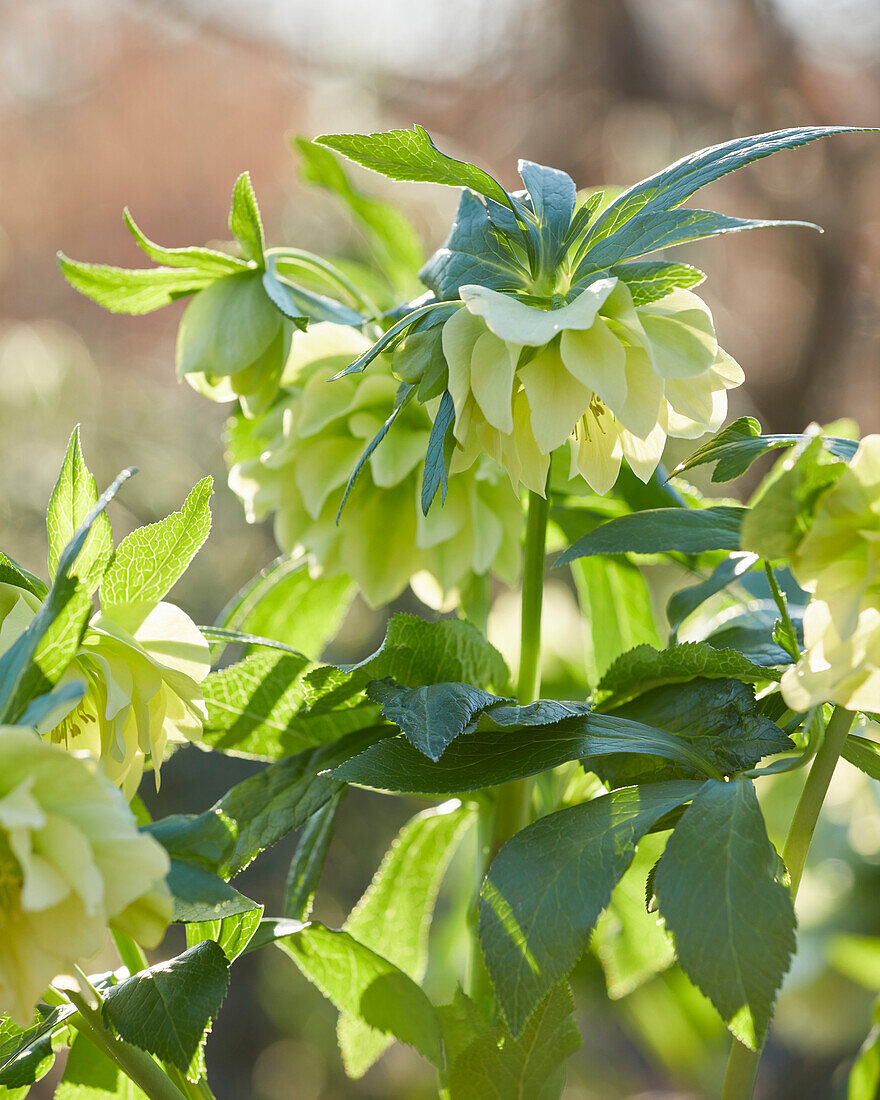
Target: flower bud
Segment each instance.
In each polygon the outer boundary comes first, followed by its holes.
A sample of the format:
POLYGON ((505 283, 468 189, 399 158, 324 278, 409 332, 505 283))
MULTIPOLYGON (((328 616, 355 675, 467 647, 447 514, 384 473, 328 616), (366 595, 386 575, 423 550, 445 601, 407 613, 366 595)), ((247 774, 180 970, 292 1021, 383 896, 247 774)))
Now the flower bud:
POLYGON ((84 756, 69 754, 39 739, 33 730, 22 727, 0 727, 0 1012, 9 1013, 21 1027, 30 1023, 35 1005, 52 979, 95 954, 103 945, 109 923, 125 931, 146 947, 157 946, 172 915, 171 897, 164 879, 170 866, 166 852, 154 839, 141 833, 121 794, 98 772, 94 763, 84 756))

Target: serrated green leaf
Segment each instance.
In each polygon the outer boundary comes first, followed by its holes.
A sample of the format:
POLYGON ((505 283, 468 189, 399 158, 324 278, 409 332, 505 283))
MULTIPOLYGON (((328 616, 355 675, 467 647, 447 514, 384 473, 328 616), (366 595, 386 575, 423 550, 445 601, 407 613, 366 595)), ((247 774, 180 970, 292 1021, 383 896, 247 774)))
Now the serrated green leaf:
POLYGON ((690 289, 701 284, 705 278, 705 273, 690 265, 660 261, 646 261, 613 265, 608 272, 626 283, 632 297, 634 306, 642 306, 661 299, 676 288, 690 289))
POLYGON ((414 283, 416 273, 424 260, 424 254, 418 234, 409 219, 393 205, 363 193, 353 185, 337 159, 326 149, 304 137, 296 137, 293 143, 303 159, 300 170, 301 177, 307 182, 322 187, 338 196, 350 211, 359 225, 363 229, 377 262, 393 286, 404 288, 414 283))
MULTIPOLYGON (((490 728, 460 737, 449 746, 438 761, 431 761, 402 737, 384 739, 336 769, 333 775, 342 780, 388 791, 433 794, 470 791, 523 778, 576 759, 585 759, 621 753, 649 754, 690 766, 705 775, 721 775, 708 758, 690 743, 667 732, 615 716, 582 713, 577 716, 539 726, 489 725, 506 709, 501 707, 483 715, 480 722, 490 728)), ((507 708, 515 713, 519 708, 507 708)))
POLYGON ((64 1075, 54 1092, 54 1100, 149 1100, 146 1096, 122 1070, 88 1039, 81 1034, 77 1034, 72 1044, 66 1063, 64 1075))
POLYGON ((345 792, 344 788, 339 791, 305 823, 289 868, 285 888, 284 917, 305 922, 310 913, 332 837, 339 807, 345 792))
POLYGON ((614 889, 609 904, 597 922, 592 945, 604 969, 609 996, 613 999, 625 997, 653 976, 671 966, 675 957, 674 948, 662 928, 656 914, 648 912, 646 904, 646 879, 662 853, 667 837, 663 834, 649 834, 640 840, 633 862, 614 889))
POLYGON ((211 285, 215 281, 215 276, 195 271, 160 267, 148 269, 131 269, 75 261, 58 252, 58 264, 65 278, 78 291, 112 313, 142 315, 163 307, 180 298, 211 285))
POLYGON ((555 983, 567 976, 586 948, 597 919, 610 900, 612 891, 630 864, 639 841, 659 819, 695 796, 702 786, 698 783, 672 782, 618 791, 544 817, 508 840, 493 862, 480 894, 480 942, 498 1000, 513 1035, 520 1034, 533 1010, 555 983))
POLYGON ((422 512, 426 516, 439 488, 441 498, 441 506, 445 503, 448 487, 448 472, 447 445, 455 418, 454 402, 449 391, 444 390, 433 424, 426 451, 422 482, 421 499, 422 512))
POLYGON ((208 536, 211 526, 210 498, 213 491, 213 478, 208 476, 197 483, 186 498, 180 510, 155 523, 134 530, 119 544, 101 583, 101 599, 104 606, 140 601, 154 602, 162 599, 185 571, 208 536))
POLYGON ((172 858, 167 883, 173 897, 173 920, 180 923, 218 921, 258 908, 257 903, 236 890, 221 878, 201 864, 179 859, 172 858))
POLYGON ((409 614, 396 614, 389 622, 383 642, 377 651, 358 665, 339 666, 345 671, 366 675, 371 679, 391 677, 403 685, 412 687, 441 682, 464 682, 502 690, 509 684, 510 673, 499 651, 472 625, 462 620, 446 619, 429 623, 409 614))
POLYGON ((678 552, 696 554, 712 550, 740 550, 740 529, 748 509, 738 506, 719 505, 700 509, 667 508, 651 509, 617 517, 592 530, 559 556, 554 565, 567 564, 579 558, 601 554, 678 552))
POLYGON ((489 1022, 481 1009, 472 999, 467 996, 459 985, 456 989, 453 1001, 449 1004, 436 1006, 436 1010, 440 1023, 447 1066, 451 1068, 470 1045, 489 1031, 489 1022))
MULTIPOLYGON (((97 502, 98 496, 96 482, 85 463, 81 449, 79 425, 72 432, 58 478, 53 489, 47 509, 48 561, 50 578, 55 576, 60 555, 97 502)), ((103 511, 95 521, 72 570, 72 574, 80 578, 89 595, 95 590, 113 550, 110 522, 103 511)))
POLYGON ((204 1033, 217 1014, 227 991, 229 980, 229 964, 221 947, 212 940, 206 940, 169 961, 161 963, 137 974, 106 991, 103 999, 104 1013, 122 1038, 186 1072, 199 1048, 204 1033))
POLYGON ((231 964, 238 956, 244 952, 260 925, 264 910, 262 906, 258 905, 241 913, 210 921, 187 923, 186 930, 187 946, 193 947, 207 940, 215 941, 222 949, 227 961, 231 964))
POLYGON ((678 207, 700 188, 748 164, 781 150, 800 146, 824 136, 839 133, 856 132, 862 128, 839 127, 797 127, 739 138, 691 153, 623 192, 599 215, 586 237, 591 247, 634 220, 647 224, 660 213, 678 207))
POLYGON ((25 569, 18 563, 0 550, 0 583, 8 584, 28 591, 42 601, 48 591, 47 585, 39 578, 25 569))
POLYGON ((663 249, 715 236, 760 228, 791 226, 810 228, 821 231, 821 227, 812 223, 793 220, 773 220, 732 217, 713 211, 686 208, 688 209, 658 210, 633 216, 625 225, 606 238, 592 245, 588 244, 584 257, 575 272, 575 280, 583 279, 588 272, 616 264, 663 249))
POLYGON ((679 963, 688 976, 712 1002, 737 1039, 752 1049, 760 1049, 770 1021, 776 994, 795 951, 795 916, 790 892, 779 878, 779 859, 767 834, 752 782, 744 777, 727 782, 708 781, 675 828, 653 879, 660 912, 674 939, 679 963))
POLYGON ((321 689, 315 687, 315 680, 304 674, 310 666, 306 658, 285 652, 265 651, 252 654, 241 661, 209 675, 201 686, 208 710, 208 719, 203 728, 203 741, 217 750, 267 759, 276 759, 333 741, 346 734, 369 727, 381 719, 379 706, 358 698, 347 699, 334 708, 321 707, 321 689))
POLYGON ((564 1061, 581 1045, 581 1038, 573 1017, 574 1006, 570 990, 565 983, 554 989, 535 1010, 519 1037, 514 1039, 499 1026, 479 1038, 461 1054, 452 1066, 449 1079, 449 1100, 558 1100, 564 1087, 565 1075, 564 1061))
POLYGON ((780 679, 777 671, 754 664, 733 649, 717 649, 704 641, 677 645, 664 650, 658 650, 646 645, 640 646, 624 654, 608 669, 598 687, 597 699, 604 708, 612 709, 643 693, 663 684, 687 682, 696 678, 732 678, 753 683, 780 679))
POLYGON ((96 521, 121 486, 133 472, 129 469, 122 472, 113 483, 99 498, 61 554, 52 586, 28 627, 0 657, 0 723, 14 724, 31 700, 47 693, 65 668, 78 647, 82 630, 91 611, 91 600, 73 571, 77 559, 83 548, 96 521))
POLYGON ((853 734, 848 734, 840 753, 848 762, 873 779, 880 780, 880 745, 875 741, 853 734))
POLYGON ((496 180, 483 170, 473 165, 451 158, 437 149, 428 133, 423 127, 417 125, 411 130, 402 129, 372 134, 346 134, 322 135, 313 139, 317 144, 328 147, 367 168, 393 179, 437 183, 457 187, 467 187, 503 205, 510 206, 511 201, 507 193, 496 180))
MULTIPOLYGON (((351 936, 398 967, 418 984, 423 980, 428 962, 428 936, 438 891, 449 862, 463 833, 473 821, 475 810, 455 802, 425 811, 409 821, 395 839, 367 890, 342 926, 351 936)), ((361 1077, 391 1044, 390 1037, 372 1028, 360 1018, 343 1012, 339 1019, 337 1034, 346 1071, 350 1077, 361 1077)))
POLYGON ((285 758, 233 787, 208 810, 200 814, 174 815, 156 821, 145 827, 175 859, 199 865, 226 878, 233 876, 249 864, 261 851, 275 843, 293 829, 299 828, 339 790, 341 783, 328 772, 368 744, 377 736, 374 731, 361 731, 344 737, 330 745, 322 746, 285 758))
POLYGON ((45 1076, 52 1067, 55 1057, 52 1045, 52 1031, 61 1022, 61 1013, 40 1004, 36 1010, 33 1025, 22 1029, 5 1016, 0 1016, 0 1097, 7 1093, 15 1096, 26 1095, 31 1085, 45 1076))
POLYGON ((404 687, 387 678, 373 681, 366 687, 369 698, 381 705, 386 719, 396 724, 417 749, 435 762, 453 740, 476 725, 476 718, 487 708, 499 702, 499 698, 479 688, 459 683, 440 683, 411 688, 404 687))
POLYGON ((127 206, 122 212, 127 226, 141 249, 156 263, 172 268, 187 268, 204 275, 209 275, 215 278, 248 269, 248 263, 226 253, 203 247, 165 248, 150 240, 140 229, 135 222, 127 206))
MULTIPOLYGON (((786 434, 762 435, 759 421, 752 417, 742 417, 724 428, 677 466, 674 473, 678 474, 705 464, 716 463, 712 476, 712 482, 726 482, 740 476, 759 458, 770 450, 807 443, 810 437, 804 434, 786 434)), ((823 446, 832 454, 846 461, 852 460, 859 441, 838 437, 822 436, 823 446)))
POLYGON ((377 1031, 394 1036, 402 1042, 415 1047, 434 1065, 440 1065, 441 1047, 439 1024, 433 1006, 419 986, 396 966, 356 940, 345 931, 334 931, 314 922, 295 936, 278 942, 281 949, 292 958, 302 972, 340 1011, 356 1016, 377 1031))
POLYGON ((585 626, 585 663, 588 683, 595 686, 614 661, 625 652, 642 643, 659 646, 660 640, 655 624, 650 593, 641 571, 626 561, 607 557, 581 558, 571 567, 585 626))
MULTIPOLYGON (((663 729, 691 743, 723 775, 729 775, 755 766, 762 757, 794 749, 794 745, 776 724, 758 712, 753 687, 736 679, 696 678, 687 683, 667 684, 643 692, 635 699, 613 710, 615 715, 663 729)), ((594 771, 611 787, 665 780, 700 778, 700 771, 692 766, 629 754, 618 757, 604 757, 591 763, 594 771)))
POLYGON ((229 228, 238 243, 243 259, 252 261, 259 265, 263 264, 264 239, 263 228, 259 209, 249 173, 244 171, 238 178, 234 186, 229 221, 229 228))

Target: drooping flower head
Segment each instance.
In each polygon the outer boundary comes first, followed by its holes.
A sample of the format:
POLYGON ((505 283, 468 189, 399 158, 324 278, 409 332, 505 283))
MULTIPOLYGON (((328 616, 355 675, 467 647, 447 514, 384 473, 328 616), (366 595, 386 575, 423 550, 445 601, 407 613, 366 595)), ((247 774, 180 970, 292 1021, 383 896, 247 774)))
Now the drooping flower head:
POLYGON ((170 865, 166 852, 154 839, 138 832, 135 820, 120 793, 98 772, 96 764, 84 755, 73 755, 40 740, 35 731, 22 727, 0 727, 0 1013, 8 1013, 23 1027, 31 1021, 35 1005, 52 979, 101 950, 110 923, 147 947, 157 946, 172 915, 171 895, 164 881, 170 865))
POLYGON ((329 380, 370 345, 368 340, 350 328, 323 323, 295 336, 282 382, 282 394, 267 414, 252 420, 240 418, 231 423, 228 435, 231 489, 243 499, 249 520, 260 520, 274 513, 275 536, 284 551, 304 547, 325 572, 350 574, 368 601, 377 607, 398 595, 415 575, 426 571, 445 592, 464 585, 474 576, 490 572, 512 583, 519 569, 520 501, 492 461, 479 461, 465 474, 451 479, 445 504, 424 515, 420 507, 421 473, 432 425, 428 409, 411 401, 400 413, 392 430, 370 454, 336 523, 345 487, 367 443, 377 435, 394 403, 399 386, 386 361, 379 361, 368 375, 329 380))
MULTIPOLYGON (((150 760, 158 779, 167 744, 199 740, 207 713, 200 686, 210 670, 210 653, 207 641, 189 617, 172 603, 160 601, 109 606, 93 616, 80 645, 59 684, 78 682, 86 688, 81 700, 61 702, 37 727, 45 739, 74 751, 84 750, 100 760, 104 773, 130 797, 137 789, 146 760, 150 760)), ((40 604, 30 592, 0 584, 0 652, 5 652, 28 625, 40 604)))
POLYGON ((727 413, 726 391, 744 380, 740 367, 719 348, 710 312, 698 296, 685 289, 675 289, 661 299, 638 307, 625 283, 614 277, 598 278, 568 304, 556 309, 540 309, 522 300, 478 286, 465 285, 459 289, 464 306, 444 324, 442 342, 449 369, 449 389, 455 405, 454 435, 461 448, 456 468, 465 467, 483 452, 505 467, 512 481, 543 495, 551 453, 568 443, 571 451, 571 476, 581 475, 598 494, 612 488, 624 457, 640 479, 647 481, 658 466, 668 434, 691 439, 720 426, 727 413))

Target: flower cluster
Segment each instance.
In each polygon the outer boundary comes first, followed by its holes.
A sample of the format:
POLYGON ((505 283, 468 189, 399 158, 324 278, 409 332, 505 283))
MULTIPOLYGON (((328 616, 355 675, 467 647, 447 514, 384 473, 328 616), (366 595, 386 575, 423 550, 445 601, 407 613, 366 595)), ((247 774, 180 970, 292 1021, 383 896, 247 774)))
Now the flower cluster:
MULTIPOLYGON (((61 703, 38 724, 44 738, 73 750, 85 750, 101 761, 104 773, 130 797, 137 790, 146 758, 150 758, 157 780, 167 744, 199 739, 207 713, 199 685, 210 670, 210 652, 205 638, 187 615, 172 603, 158 601, 110 605, 92 617, 77 653, 61 678, 61 684, 78 681, 86 688, 81 700, 61 703)), ((31 593, 7 584, 0 584, 0 652, 5 651, 30 623, 40 603, 31 593)))
POLYGON ((138 832, 134 818, 120 793, 98 772, 95 764, 82 754, 70 754, 40 740, 35 731, 22 727, 0 727, 0 1012, 8 1012, 21 1027, 30 1023, 36 1002, 57 973, 69 973, 76 963, 95 954, 104 944, 108 922, 149 948, 158 944, 172 915, 171 896, 164 881, 170 865, 166 852, 153 838, 138 832))
POLYGON ((637 306, 625 282, 612 276, 597 279, 561 308, 545 309, 481 286, 465 285, 459 291, 464 304, 444 325, 441 344, 449 367, 449 389, 455 405, 454 435, 460 446, 452 469, 466 468, 485 452, 506 469, 512 482, 544 494, 551 452, 568 443, 571 450, 571 476, 581 475, 598 494, 612 488, 624 457, 639 478, 647 482, 659 463, 667 436, 694 438, 719 427, 727 414, 726 391, 742 383, 743 371, 718 345, 711 313, 698 295, 678 287, 660 299, 637 306))
POLYGON ((433 423, 427 407, 410 401, 397 418, 393 429, 370 454, 337 522, 337 514, 346 484, 368 442, 379 432, 393 405, 398 386, 385 359, 377 359, 367 375, 348 375, 331 383, 327 381, 369 347, 369 340, 353 329, 325 322, 295 335, 283 377, 281 395, 269 411, 258 418, 233 418, 228 431, 231 488, 243 500, 249 521, 261 520, 274 512, 275 536, 285 552, 300 547, 311 553, 324 572, 350 574, 370 604, 378 606, 396 597, 416 573, 427 572, 445 592, 464 586, 473 576, 489 572, 512 584, 518 575, 521 504, 498 468, 489 460, 476 461, 466 473, 451 478, 444 506, 423 515, 419 505, 422 466, 433 423))

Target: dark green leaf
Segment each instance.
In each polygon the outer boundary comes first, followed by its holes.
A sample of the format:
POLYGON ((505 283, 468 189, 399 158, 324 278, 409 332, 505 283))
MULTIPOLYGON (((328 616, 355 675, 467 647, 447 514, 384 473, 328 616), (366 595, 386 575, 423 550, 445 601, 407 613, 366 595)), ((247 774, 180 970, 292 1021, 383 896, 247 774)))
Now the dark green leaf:
POLYGON ((263 288, 276 307, 302 330, 306 329, 308 321, 337 323, 357 327, 362 326, 367 319, 355 311, 331 298, 308 289, 280 276, 276 265, 285 259, 283 255, 271 255, 266 257, 266 269, 262 277, 263 288))
POLYGON ((740 528, 748 509, 737 506, 713 506, 700 509, 667 508, 647 510, 614 518, 591 531, 562 554, 555 563, 556 567, 579 558, 599 554, 680 552, 696 554, 711 550, 740 550, 740 528))
MULTIPOLYGON (((615 715, 663 729, 691 743, 723 775, 729 775, 754 766, 764 756, 790 750, 795 746, 776 724, 757 712, 753 687, 736 679, 713 679, 697 678, 687 683, 663 685, 643 692, 634 700, 615 709, 615 715)), ((618 757, 604 757, 591 762, 591 766, 607 785, 615 787, 663 780, 700 778, 701 772, 692 766, 629 754, 618 757)))
POLYGON ((420 1051, 434 1066, 441 1063, 441 1048, 439 1024, 433 1006, 419 986, 397 967, 356 940, 345 931, 334 931, 314 922, 294 936, 279 942, 279 946, 291 957, 306 977, 342 1012, 358 1017, 373 1029, 392 1036, 420 1051))
POLYGON ((85 682, 74 681, 65 683, 53 691, 47 694, 34 699, 29 703, 21 717, 18 724, 26 726, 36 727, 57 707, 63 704, 78 701, 85 694, 85 682))
POLYGON ((245 867, 264 849, 275 843, 293 829, 299 828, 339 790, 340 782, 328 773, 332 768, 367 745, 376 736, 371 730, 351 734, 330 745, 318 747, 287 758, 236 785, 210 809, 199 815, 171 815, 145 827, 168 851, 173 858, 197 864, 226 878, 233 876, 245 867))
POLYGON ((647 223, 659 213, 677 208, 699 189, 731 172, 780 150, 800 146, 826 135, 859 131, 859 127, 794 127, 778 131, 739 138, 692 153, 623 192, 599 216, 589 232, 587 239, 591 247, 606 238, 634 218, 647 223))
MULTIPOLYGON (((773 449, 805 443, 810 437, 803 435, 762 435, 760 423, 754 417, 742 417, 724 428, 677 466, 674 473, 680 473, 708 463, 716 463, 712 476, 712 482, 726 482, 740 476, 762 455, 773 449)), ((859 441, 822 435, 822 445, 832 454, 846 461, 854 456, 859 441)))
POLYGON ((853 734, 849 734, 845 741, 840 754, 851 764, 872 778, 880 781, 880 744, 872 740, 853 734))
POLYGON ((368 350, 364 352, 347 367, 332 378, 331 381, 352 373, 362 372, 378 355, 391 348, 408 331, 421 319, 439 312, 445 319, 462 306, 458 303, 430 302, 410 311, 382 334, 368 350))
POLYGON ((662 651, 648 646, 639 646, 620 657, 609 669, 600 683, 597 696, 604 708, 614 708, 643 693, 663 684, 687 682, 698 677, 711 678, 733 678, 751 683, 779 679, 779 673, 752 663, 733 650, 717 649, 704 642, 678 644, 662 651))
POLYGON ((110 312, 141 316, 212 284, 216 276, 197 271, 161 267, 135 270, 75 261, 58 252, 58 263, 63 275, 74 288, 110 312))
POLYGON ((426 452, 423 475, 421 497, 422 512, 426 516, 439 488, 441 496, 441 507, 445 502, 448 488, 447 443, 455 418, 454 402, 447 389, 443 394, 432 427, 426 452))
POLYGON ((573 1017, 574 1004, 567 984, 559 984, 535 1010, 518 1038, 509 1036, 503 1027, 496 1027, 474 1041, 452 1064, 449 1079, 449 1098, 453 1100, 558 1100, 565 1083, 565 1061, 581 1044, 581 1038, 573 1017))
POLYGON ((199 864, 172 858, 167 882, 173 896, 173 921, 182 923, 214 921, 237 915, 258 908, 257 904, 233 888, 220 877, 199 864))
POLYGON ((286 882, 284 912, 285 917, 304 922, 309 916, 332 838, 338 810, 346 788, 339 791, 305 823, 301 834, 288 873, 286 882))
POLYGON ((488 707, 498 702, 499 698, 479 688, 460 683, 440 683, 411 688, 404 687, 389 679, 371 681, 367 689, 368 697, 381 705, 386 719, 396 724, 417 749, 432 760, 438 760, 448 745, 464 732, 474 730, 478 716, 488 707))
POLYGON ((54 1054, 52 1046, 52 1032, 61 1021, 61 1013, 57 1010, 50 1010, 47 1006, 39 1005, 36 1012, 34 1023, 26 1028, 20 1028, 5 1016, 0 1017, 0 1096, 5 1096, 7 1090, 25 1089, 21 1095, 26 1095, 29 1086, 46 1075, 54 1063, 54 1054))
POLYGON ((713 1003, 735 1036, 750 1049, 760 1049, 771 1018, 775 997, 795 950, 795 916, 790 892, 780 880, 778 855, 769 840, 752 782, 744 777, 728 782, 708 781, 676 826, 653 878, 659 909, 674 939, 681 968, 713 1003))
POLYGON ((0 550, 0 583, 8 584, 28 591, 40 600, 46 597, 48 589, 45 583, 33 574, 28 571, 0 550))
POLYGON ((520 1034, 531 1012, 556 982, 567 976, 585 950, 600 913, 608 905, 613 889, 632 861, 638 842, 658 820, 690 799, 700 790, 700 783, 677 782, 618 791, 541 818, 506 843, 492 863, 480 898, 480 942, 500 1005, 513 1035, 520 1034))
POLYGON ((473 165, 454 159, 439 151, 424 128, 417 125, 411 130, 403 129, 371 134, 347 134, 323 135, 313 139, 317 144, 325 146, 368 168, 392 179, 438 183, 456 187, 467 187, 504 205, 510 205, 510 198, 501 185, 483 170, 473 165))
POLYGON ((206 940, 173 959, 150 968, 107 990, 104 996, 104 1012, 120 1036, 127 1041, 186 1071, 197 1052, 206 1029, 217 1014, 225 996, 229 980, 229 964, 221 947, 212 940, 206 940))
MULTIPOLYGON (((713 647, 734 649, 752 663, 768 667, 792 664, 792 656, 773 640, 774 625, 778 618, 778 609, 771 599, 747 605, 743 610, 730 615, 706 639, 713 647)), ((797 636, 802 642, 802 613, 798 614, 796 608, 790 608, 797 636)), ((774 674, 772 678, 777 678, 778 674, 774 674)))
POLYGON ((502 725, 504 706, 482 717, 480 725, 498 723, 494 728, 460 737, 449 746, 438 762, 431 761, 401 737, 384 739, 335 770, 334 776, 342 780, 389 791, 435 794, 475 790, 529 776, 572 760, 624 753, 653 755, 695 768, 703 775, 720 774, 696 747, 670 733, 621 718, 598 714, 580 715, 542 726, 502 725))
POLYGON ((525 160, 519 160, 518 171, 527 189, 533 212, 538 219, 540 236, 545 255, 544 260, 545 268, 552 271, 558 263, 571 223, 575 208, 577 192, 574 182, 566 172, 525 160))
POLYGON ((697 584, 678 591, 668 600, 666 612, 671 631, 675 634, 682 622, 707 600, 738 579, 759 561, 758 555, 747 552, 734 552, 724 559, 714 570, 711 576, 697 584))

